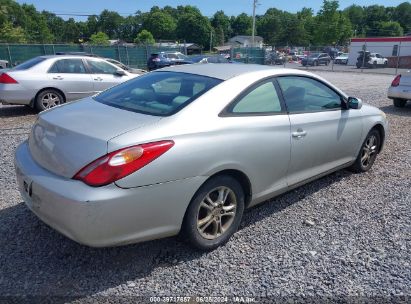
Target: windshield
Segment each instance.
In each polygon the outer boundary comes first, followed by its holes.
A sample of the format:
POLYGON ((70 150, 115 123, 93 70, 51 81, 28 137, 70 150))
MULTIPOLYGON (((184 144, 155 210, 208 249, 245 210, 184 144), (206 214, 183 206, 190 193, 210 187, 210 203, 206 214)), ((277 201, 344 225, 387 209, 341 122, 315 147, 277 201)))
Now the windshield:
POLYGON ((31 68, 41 62, 45 60, 45 58, 41 57, 35 57, 18 65, 11 70, 16 71, 26 70, 31 68))
POLYGON ((174 114, 212 88, 222 82, 222 80, 208 77, 191 74, 172 72, 154 72, 140 76, 101 93, 93 98, 97 101, 105 104, 127 110, 151 115, 162 116, 168 116, 174 114))

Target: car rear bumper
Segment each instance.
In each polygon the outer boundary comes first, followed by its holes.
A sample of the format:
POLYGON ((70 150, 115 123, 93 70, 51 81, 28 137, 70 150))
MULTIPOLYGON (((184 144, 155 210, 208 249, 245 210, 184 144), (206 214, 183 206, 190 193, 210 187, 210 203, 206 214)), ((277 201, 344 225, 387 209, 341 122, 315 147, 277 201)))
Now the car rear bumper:
POLYGON ((57 176, 39 166, 31 157, 26 141, 17 148, 15 156, 15 166, 18 185, 22 196, 28 208, 47 224, 76 242, 95 247, 101 247, 121 245, 175 235, 179 232, 187 206, 196 191, 206 179, 206 177, 196 177, 147 186, 128 189, 123 189, 113 184, 97 188, 88 186, 82 182, 57 176))
POLYGON ((36 94, 37 93, 33 91, 25 88, 20 84, 0 84, 0 101, 1 103, 12 104, 16 104, 29 105, 36 94))
POLYGON ((388 98, 393 99, 397 99, 395 98, 402 99, 411 100, 411 86, 400 86, 402 85, 395 87, 389 87, 388 92, 388 98))

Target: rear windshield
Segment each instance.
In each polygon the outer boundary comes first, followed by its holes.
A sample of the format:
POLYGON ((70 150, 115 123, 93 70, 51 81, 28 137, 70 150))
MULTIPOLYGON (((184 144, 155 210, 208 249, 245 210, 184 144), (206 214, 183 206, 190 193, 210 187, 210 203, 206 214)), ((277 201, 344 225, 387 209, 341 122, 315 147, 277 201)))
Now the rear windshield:
POLYGON ((208 77, 185 73, 169 72, 153 72, 135 78, 101 93, 93 97, 96 101, 119 108, 140 113, 159 116, 168 116, 177 112, 194 100, 218 84, 222 82, 222 80, 208 77))
POLYGON ((18 65, 11 70, 16 71, 26 70, 31 68, 41 62, 45 60, 45 58, 41 57, 35 57, 18 65))

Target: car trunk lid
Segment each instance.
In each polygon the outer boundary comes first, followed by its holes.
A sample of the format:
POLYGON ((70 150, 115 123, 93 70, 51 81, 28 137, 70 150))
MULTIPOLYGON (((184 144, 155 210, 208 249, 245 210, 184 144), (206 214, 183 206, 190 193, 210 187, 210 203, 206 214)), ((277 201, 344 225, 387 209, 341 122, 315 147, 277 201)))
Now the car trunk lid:
POLYGON ((95 101, 91 97, 83 100, 59 107, 43 113, 39 117, 33 128, 29 138, 29 144, 31 155, 38 164, 44 168, 60 176, 68 178, 72 178, 78 171, 91 162, 107 153, 107 142, 112 138, 132 130, 155 123, 161 119, 160 117, 141 114, 112 107, 95 101))

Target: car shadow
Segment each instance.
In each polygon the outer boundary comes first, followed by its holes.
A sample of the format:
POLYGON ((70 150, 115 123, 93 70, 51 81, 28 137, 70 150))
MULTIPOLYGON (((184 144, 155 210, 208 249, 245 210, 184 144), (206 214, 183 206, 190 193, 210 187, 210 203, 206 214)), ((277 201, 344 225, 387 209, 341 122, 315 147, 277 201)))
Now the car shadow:
MULTIPOLYGON (((92 248, 75 243, 47 226, 28 210, 23 202, 0 211, 0 295, 9 296, 18 300, 24 300, 23 296, 42 295, 52 296, 53 303, 61 303, 93 295, 99 292, 149 276, 155 270, 198 259, 210 253, 199 252, 193 249, 176 237, 168 238, 120 247, 104 248, 92 248)), ((346 171, 339 171, 282 195, 267 202, 247 210, 241 225, 240 230, 257 223, 274 214, 281 211, 328 186, 352 174, 346 171)))
POLYGON ((396 107, 393 105, 386 106, 380 107, 380 111, 381 110, 387 114, 393 114, 391 115, 410 117, 411 115, 411 103, 410 101, 402 108, 396 107))
POLYGON ((21 105, 13 106, 4 106, 0 105, 0 117, 20 117, 28 115, 34 115, 37 113, 33 108, 26 106, 19 106, 21 105))

